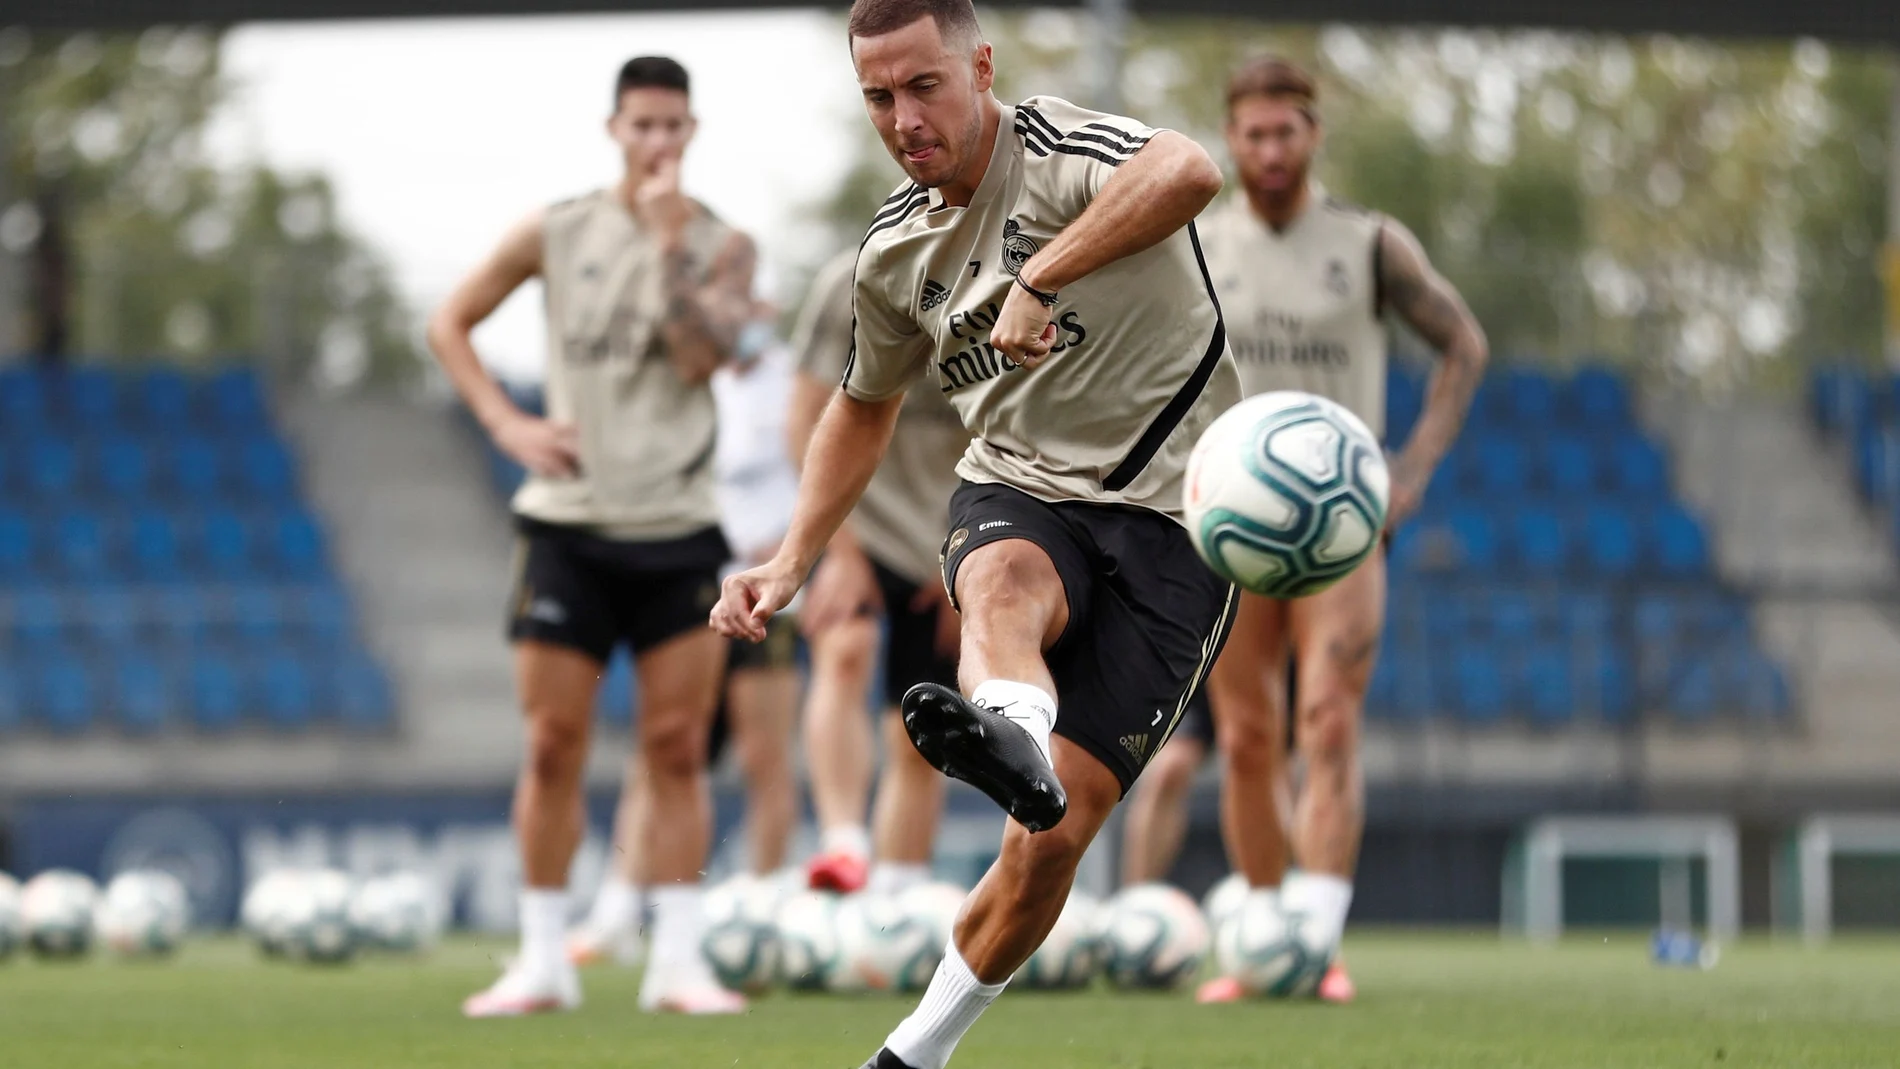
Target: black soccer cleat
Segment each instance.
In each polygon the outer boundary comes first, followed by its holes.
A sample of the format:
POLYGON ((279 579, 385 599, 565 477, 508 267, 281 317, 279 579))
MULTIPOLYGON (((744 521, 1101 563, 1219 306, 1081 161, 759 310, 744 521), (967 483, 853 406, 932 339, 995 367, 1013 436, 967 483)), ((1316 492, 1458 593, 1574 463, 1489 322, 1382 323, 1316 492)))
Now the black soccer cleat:
POLYGON ((933 767, 982 791, 1031 832, 1047 831, 1057 825, 1066 813, 1066 793, 1052 769, 1025 730, 1000 713, 968 701, 953 689, 933 683, 919 683, 906 692, 900 704, 905 728, 916 749, 933 767))
POLYGON ((887 1048, 881 1048, 874 1056, 860 1067, 860 1069, 912 1069, 887 1048))

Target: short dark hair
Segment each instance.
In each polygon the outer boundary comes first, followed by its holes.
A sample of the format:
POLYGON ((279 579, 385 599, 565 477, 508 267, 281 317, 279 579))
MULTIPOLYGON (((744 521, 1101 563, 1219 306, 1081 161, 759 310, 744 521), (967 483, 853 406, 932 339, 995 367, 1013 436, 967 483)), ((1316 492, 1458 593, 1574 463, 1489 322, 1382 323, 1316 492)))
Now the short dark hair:
POLYGON ((926 16, 934 20, 940 35, 946 42, 961 39, 969 41, 972 48, 982 40, 982 34, 971 0, 854 0, 847 21, 848 38, 880 36, 903 28, 926 16))
POLYGON ((1318 91, 1316 82, 1304 69, 1280 56, 1264 55, 1247 60, 1231 76, 1227 89, 1227 105, 1230 113, 1237 102, 1252 95, 1295 104, 1310 121, 1317 122, 1318 91))
POLYGON ((618 110, 624 94, 631 90, 645 88, 671 89, 690 95, 689 77, 685 68, 673 58, 659 56, 639 56, 626 61, 618 71, 613 100, 614 109, 618 110))

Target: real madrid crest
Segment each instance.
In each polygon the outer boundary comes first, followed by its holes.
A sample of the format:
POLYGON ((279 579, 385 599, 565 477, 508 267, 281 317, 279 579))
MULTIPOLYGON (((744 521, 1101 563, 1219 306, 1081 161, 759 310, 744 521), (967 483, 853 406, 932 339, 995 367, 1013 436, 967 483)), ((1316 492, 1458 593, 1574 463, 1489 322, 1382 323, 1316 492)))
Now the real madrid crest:
POLYGON ((1025 262, 1039 251, 1039 245, 1032 239, 1022 233, 1019 224, 1014 220, 1007 220, 1003 229, 1002 254, 1005 271, 1012 276, 1016 276, 1025 262))

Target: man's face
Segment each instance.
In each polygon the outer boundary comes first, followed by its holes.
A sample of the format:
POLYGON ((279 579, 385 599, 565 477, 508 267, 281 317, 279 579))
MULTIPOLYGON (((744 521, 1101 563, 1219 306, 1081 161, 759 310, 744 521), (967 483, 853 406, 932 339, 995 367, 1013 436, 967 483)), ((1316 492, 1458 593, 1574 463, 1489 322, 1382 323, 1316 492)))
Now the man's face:
POLYGON ((945 43, 933 18, 925 16, 898 30, 879 36, 852 39, 853 57, 867 112, 887 150, 914 182, 931 189, 955 181, 977 161, 973 159, 982 135, 981 101, 994 82, 991 48, 986 42, 965 53, 945 43))
POLYGON ((627 172, 638 175, 650 175, 662 161, 680 159, 696 128, 687 94, 674 89, 644 87, 627 90, 621 94, 618 108, 608 121, 608 133, 623 152, 627 172))
POLYGON ((1253 193, 1270 198, 1288 196, 1304 185, 1322 136, 1317 125, 1296 102, 1256 95, 1241 98, 1232 105, 1226 132, 1227 146, 1237 166, 1243 186, 1253 193))

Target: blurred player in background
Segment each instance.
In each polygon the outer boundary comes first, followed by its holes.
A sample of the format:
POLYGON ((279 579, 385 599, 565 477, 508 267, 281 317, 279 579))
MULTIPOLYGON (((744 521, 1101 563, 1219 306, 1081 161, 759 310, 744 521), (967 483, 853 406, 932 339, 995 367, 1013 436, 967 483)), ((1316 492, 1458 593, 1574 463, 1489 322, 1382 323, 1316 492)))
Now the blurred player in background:
MULTIPOLYGON (((1393 312, 1438 353, 1422 413, 1406 444, 1392 455, 1388 531, 1416 511, 1434 470, 1458 435, 1488 358, 1486 337, 1456 290, 1433 270, 1414 235, 1396 220, 1332 200, 1310 173, 1322 139, 1315 82, 1295 65, 1269 56, 1242 65, 1229 82, 1226 137, 1242 187, 1202 220, 1206 256, 1223 306, 1247 395, 1295 388, 1342 403, 1383 437, 1388 339, 1382 316, 1393 312)), ((1210 677, 1209 692, 1223 758, 1222 823, 1230 856, 1257 892, 1276 888, 1283 908, 1321 945, 1336 947, 1348 914, 1364 818, 1364 788, 1358 749, 1360 722, 1385 616, 1386 560, 1380 551, 1331 589, 1287 603, 1243 594, 1228 649, 1210 677), (1284 812, 1290 689, 1293 740, 1304 761, 1304 777, 1289 821, 1284 812)), ((1319 987, 1323 998, 1350 1000, 1352 983, 1336 964, 1319 987)), ((1214 1002, 1238 996, 1237 984, 1216 979, 1201 994, 1214 1002)))
POLYGON ((1205 686, 1195 694, 1166 746, 1152 759, 1128 797, 1124 816, 1121 861, 1122 886, 1167 880, 1184 842, 1189 820, 1188 805, 1195 778, 1211 753, 1215 740, 1205 686))
MULTIPOLYGON (((731 568, 752 566, 771 558, 789 523, 798 478, 787 451, 786 418, 792 387, 791 354, 772 337, 769 308, 763 307, 738 340, 734 363, 720 369, 711 380, 718 414, 718 436, 714 462, 722 530, 736 558, 731 568)), ((746 787, 746 873, 768 877, 783 865, 798 809, 790 756, 799 692, 796 616, 777 617, 762 644, 731 640, 722 702, 713 730, 711 761, 716 764, 726 743, 732 744, 746 787)), ((637 748, 629 757, 614 826, 612 851, 588 917, 568 938, 569 957, 581 966, 608 959, 635 965, 642 955, 640 932, 646 879, 641 862, 639 835, 650 800, 642 786, 641 757, 637 748)))
POLYGON ((653 949, 638 1001, 646 1011, 737 1012, 744 1000, 720 989, 700 956, 700 881, 710 843, 711 809, 706 776, 707 733, 724 671, 726 643, 701 625, 729 555, 714 495, 715 404, 709 382, 752 317, 753 243, 681 191, 679 164, 695 130, 686 71, 670 58, 642 57, 627 62, 617 77, 607 132, 623 153, 624 175, 617 185, 535 212, 509 232, 492 256, 461 283, 430 323, 430 343, 447 375, 498 446, 531 472, 513 502, 521 539, 508 627, 529 740, 513 806, 523 870, 520 953, 497 983, 464 1003, 467 1016, 501 1016, 574 1008, 582 994, 565 950, 568 868, 584 829, 582 778, 599 681, 614 646, 630 646, 641 684, 637 728, 645 809, 640 851, 655 915, 653 949), (520 412, 483 368, 471 343, 470 332, 523 283, 542 278, 548 326, 547 419, 520 412))
POLYGON ((811 437, 793 525, 773 562, 727 579, 711 620, 725 634, 762 640, 770 617, 789 603, 873 478, 911 387, 921 376, 943 393, 975 436, 959 465, 941 571, 963 617, 958 672, 967 694, 925 681, 901 701, 907 735, 934 767, 981 789, 1010 814, 997 858, 963 907, 950 944, 919 1005, 866 1064, 873 1069, 943 1069, 958 1042, 1052 928, 1069 895, 1079 860, 1117 803, 1167 737, 1225 638, 1234 591, 1202 564, 1179 521, 1185 461, 1203 430, 1240 396, 1238 379, 1192 223, 1221 187, 1219 167, 1188 137, 1043 96, 1006 108, 992 94, 996 68, 968 0, 856 0, 847 37, 868 117, 910 180, 877 213, 860 251, 853 288, 854 344, 844 376, 811 437))
MULTIPOLYGON (((904 690, 921 681, 955 686, 958 622, 937 568, 951 495, 959 484, 955 468, 971 437, 937 386, 921 379, 905 395, 888 451, 848 521, 834 535, 806 590, 801 622, 812 648, 812 678, 805 719, 806 753, 822 843, 808 868, 808 884, 815 889, 893 893, 926 881, 944 793, 943 779, 911 746, 897 712, 904 690), (880 718, 884 760, 871 829, 864 822, 872 769, 872 732, 866 700, 877 659, 880 617, 887 626, 882 692, 889 715, 880 718)), ((798 366, 790 426, 794 453, 802 454, 826 402, 836 393, 852 350, 851 282, 857 258, 855 249, 827 263, 817 275, 794 335, 798 366)))

